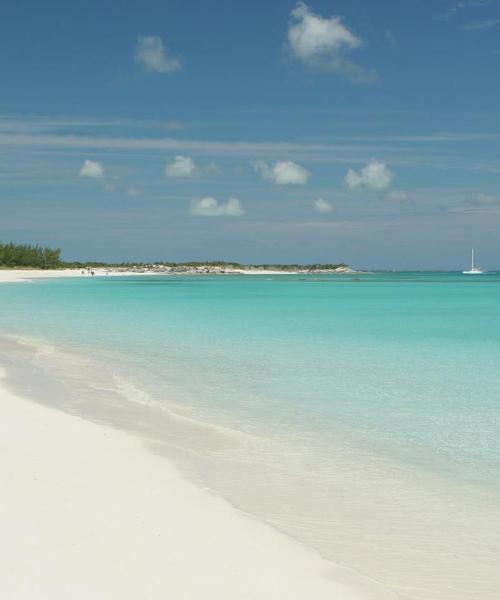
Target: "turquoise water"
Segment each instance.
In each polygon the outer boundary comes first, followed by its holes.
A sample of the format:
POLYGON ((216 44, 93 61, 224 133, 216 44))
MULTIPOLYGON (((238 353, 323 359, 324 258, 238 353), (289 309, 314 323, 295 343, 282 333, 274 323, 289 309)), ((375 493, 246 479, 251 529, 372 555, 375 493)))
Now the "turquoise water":
POLYGON ((249 436, 243 448, 219 446, 190 467, 196 476, 236 504, 311 544, 322 553, 386 583, 404 598, 493 598, 493 582, 488 570, 499 541, 488 522, 500 515, 500 276, 496 274, 468 277, 457 274, 397 273, 348 276, 152 276, 61 279, 1 285, 0 331, 32 337, 95 359, 91 378, 110 371, 146 394, 158 406, 167 405, 175 414, 249 436), (463 571, 486 569, 481 585, 471 573, 469 588, 463 581, 463 571), (430 562, 417 577, 413 565, 425 553, 430 562), (452 529, 465 518, 472 527, 457 532, 452 529), (416 553, 400 556, 410 539, 416 553), (419 507, 426 506, 426 519, 417 518, 419 507), (371 556, 379 550, 386 553, 384 561, 371 556), (437 555, 450 560, 436 567, 437 555), (431 543, 427 528, 433 520, 431 543), (260 478, 267 485, 251 485, 260 478), (242 484, 242 468, 248 476, 242 484))

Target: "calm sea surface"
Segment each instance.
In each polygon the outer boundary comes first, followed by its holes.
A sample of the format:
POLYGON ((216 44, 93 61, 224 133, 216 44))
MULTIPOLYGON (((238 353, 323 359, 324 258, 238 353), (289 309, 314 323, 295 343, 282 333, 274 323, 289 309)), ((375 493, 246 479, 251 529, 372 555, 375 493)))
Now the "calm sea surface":
POLYGON ((22 338, 22 347, 4 346, 3 355, 28 362, 54 393, 30 390, 40 401, 55 402, 61 408, 93 420, 109 422, 142 436, 151 450, 171 456, 185 472, 240 507, 315 548, 323 555, 385 584, 401 598, 415 600, 497 599, 500 586, 500 275, 471 276, 430 273, 281 276, 154 276, 62 279, 0 285, 0 330, 7 339, 22 338))

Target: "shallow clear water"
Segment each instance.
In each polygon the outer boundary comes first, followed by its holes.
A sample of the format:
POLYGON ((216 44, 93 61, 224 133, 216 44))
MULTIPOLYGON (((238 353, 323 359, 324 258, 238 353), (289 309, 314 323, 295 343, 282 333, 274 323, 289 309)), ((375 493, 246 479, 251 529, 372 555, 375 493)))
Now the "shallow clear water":
MULTIPOLYGON (((106 405, 106 391, 112 388, 128 408, 122 416, 153 440, 157 451, 160 443, 197 479, 225 495, 238 506, 260 516, 329 557, 385 583, 405 599, 497 598, 500 538, 500 274, 466 277, 456 274, 402 273, 347 276, 157 276, 62 279, 0 286, 0 331, 42 340, 63 349, 58 358, 73 358, 57 371, 59 378, 75 369, 81 375, 80 388, 89 384, 104 391, 100 406, 75 399, 71 409, 92 419, 106 405), (80 367, 73 353, 86 354, 89 363, 80 367)), ((48 369, 52 360, 38 356, 38 366, 48 369)))

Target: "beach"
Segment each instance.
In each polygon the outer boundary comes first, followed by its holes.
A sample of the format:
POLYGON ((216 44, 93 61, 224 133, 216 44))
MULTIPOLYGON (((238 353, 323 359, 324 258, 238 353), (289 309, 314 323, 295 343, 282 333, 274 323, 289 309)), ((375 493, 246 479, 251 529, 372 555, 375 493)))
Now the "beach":
POLYGON ((69 269, 49 269, 45 270, 35 269, 0 269, 0 283, 4 283, 24 281, 30 281, 34 279, 46 278, 50 279, 51 278, 74 277, 81 276, 81 270, 69 269))
POLYGON ((285 536, 231 507, 227 502, 183 479, 169 462, 146 451, 139 441, 108 427, 99 426, 45 407, 16 395, 0 380, 0 466, 2 494, 0 504, 0 595, 10 600, 123 599, 249 599, 296 599, 381 600, 392 597, 347 570, 334 566, 285 536))
POLYGON ((175 267, 154 264, 143 266, 117 267, 76 268, 46 269, 0 269, 0 283, 27 281, 42 279, 88 277, 94 276, 98 277, 156 275, 160 276, 173 275, 266 275, 270 276, 306 274, 310 273, 323 274, 351 274, 356 272, 347 267, 340 267, 336 269, 324 269, 278 270, 270 268, 257 268, 253 267, 241 268, 226 266, 216 266, 208 264, 194 267, 182 265, 175 267))
POLYGON ((92 276, 100 277, 107 276, 124 276, 137 275, 141 274, 123 269, 119 270, 108 268, 94 268, 89 273, 89 269, 68 269, 0 269, 0 283, 4 283, 27 282, 40 279, 84 278, 88 278, 92 276))

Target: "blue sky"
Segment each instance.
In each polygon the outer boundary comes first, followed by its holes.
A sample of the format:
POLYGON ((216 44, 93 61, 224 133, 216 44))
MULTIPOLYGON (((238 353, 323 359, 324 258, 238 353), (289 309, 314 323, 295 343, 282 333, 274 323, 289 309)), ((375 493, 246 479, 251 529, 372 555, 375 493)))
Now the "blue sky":
POLYGON ((462 268, 473 245, 483 267, 500 269, 500 76, 500 0, 379 0, 241 2, 233 0, 200 0, 45 2, 26 1, 4 5, 0 25, 0 239, 59 245, 68 259, 145 260, 232 259, 247 262, 345 262, 361 268, 462 268))

